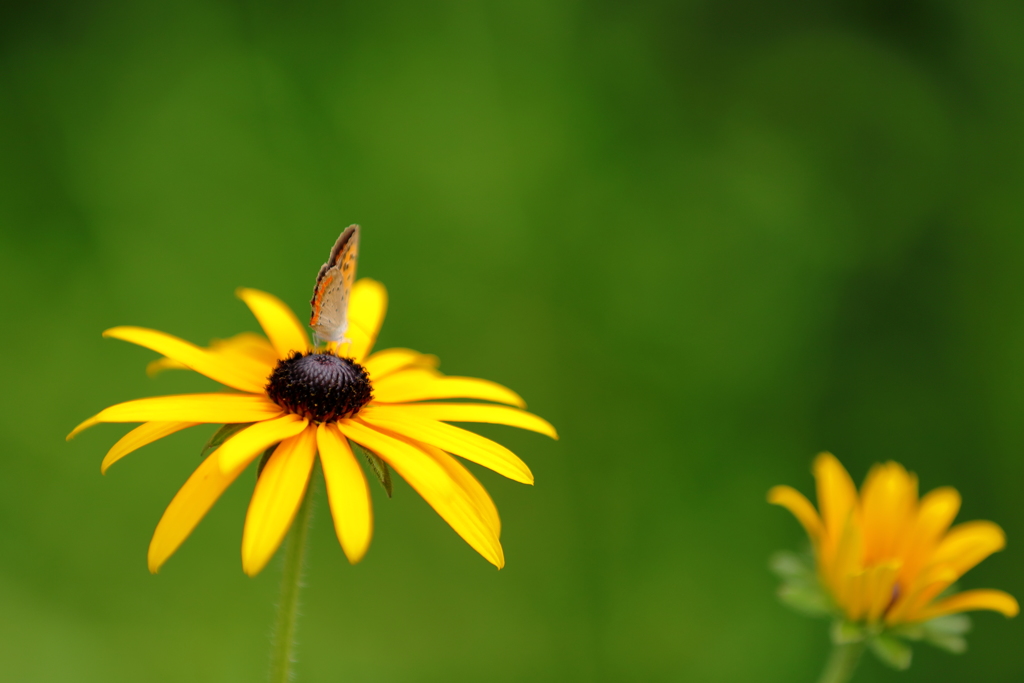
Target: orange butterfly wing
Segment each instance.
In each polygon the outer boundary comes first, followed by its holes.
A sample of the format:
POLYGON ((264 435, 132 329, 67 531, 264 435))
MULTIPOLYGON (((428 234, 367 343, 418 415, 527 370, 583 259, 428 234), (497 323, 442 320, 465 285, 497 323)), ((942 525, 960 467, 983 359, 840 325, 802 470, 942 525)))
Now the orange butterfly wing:
POLYGON ((344 340, 347 329, 347 311, 353 285, 355 281, 359 239, 359 225, 351 225, 341 234, 334 246, 327 262, 323 265, 318 274, 313 296, 310 303, 312 310, 310 325, 318 339, 328 342, 340 342, 344 340))

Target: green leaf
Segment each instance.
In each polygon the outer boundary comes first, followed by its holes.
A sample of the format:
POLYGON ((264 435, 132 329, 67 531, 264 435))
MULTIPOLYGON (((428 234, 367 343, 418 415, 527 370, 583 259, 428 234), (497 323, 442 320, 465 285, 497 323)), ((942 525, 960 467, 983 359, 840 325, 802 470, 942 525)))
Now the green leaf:
POLYGON ((910 667, 912 656, 912 650, 909 644, 890 635, 877 635, 869 641, 869 646, 878 659, 888 666, 898 670, 905 670, 910 667))
POLYGON ((865 637, 864 629, 859 625, 842 619, 837 619, 832 625, 830 633, 832 642, 837 645, 841 645, 863 641, 865 637))
POLYGON ((236 433, 249 426, 254 423, 232 423, 221 426, 210 438, 204 446, 201 452, 201 457, 205 458, 210 452, 220 447, 229 438, 236 433))
POLYGON ((388 497, 392 498, 392 482, 389 468, 385 461, 376 454, 358 444, 354 444, 363 454, 369 464, 371 469, 386 492, 388 497))
POLYGON ((273 453, 277 447, 277 443, 264 451, 259 461, 257 468, 257 480, 258 480, 263 470, 273 453))

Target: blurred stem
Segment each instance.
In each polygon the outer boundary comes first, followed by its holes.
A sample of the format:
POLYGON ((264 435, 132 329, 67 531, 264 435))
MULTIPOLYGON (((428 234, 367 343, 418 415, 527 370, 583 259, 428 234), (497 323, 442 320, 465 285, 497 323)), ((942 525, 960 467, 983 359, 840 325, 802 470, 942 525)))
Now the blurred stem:
POLYGON ((864 641, 834 645, 828 661, 818 683, 847 683, 852 677, 858 664, 864 648, 864 641))
POLYGON ((294 661, 295 639, 297 628, 299 597, 302 585, 304 561, 311 516, 311 502, 314 478, 311 477, 287 541, 279 601, 271 653, 270 683, 289 683, 292 679, 292 665, 294 661))

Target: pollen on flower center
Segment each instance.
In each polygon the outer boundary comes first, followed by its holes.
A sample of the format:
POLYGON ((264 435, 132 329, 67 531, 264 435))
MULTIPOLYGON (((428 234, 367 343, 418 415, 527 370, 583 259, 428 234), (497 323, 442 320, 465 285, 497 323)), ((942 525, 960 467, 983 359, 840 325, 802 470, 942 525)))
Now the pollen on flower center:
POLYGON ((344 358, 328 353, 303 354, 295 351, 289 358, 279 361, 270 377, 266 390, 268 397, 286 410, 316 422, 328 422, 353 416, 372 399, 372 387, 366 370, 352 359, 344 358))

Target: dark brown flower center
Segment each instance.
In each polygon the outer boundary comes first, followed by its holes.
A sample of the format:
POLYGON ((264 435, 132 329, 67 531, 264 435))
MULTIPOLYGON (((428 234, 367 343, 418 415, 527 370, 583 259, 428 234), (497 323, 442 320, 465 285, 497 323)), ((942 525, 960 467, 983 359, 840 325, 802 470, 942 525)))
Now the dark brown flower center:
POLYGON ((279 361, 272 374, 266 389, 267 394, 273 401, 286 410, 316 422, 328 422, 353 416, 372 399, 372 387, 366 370, 352 359, 339 357, 329 353, 316 353, 304 354, 295 351, 289 358, 279 361))

